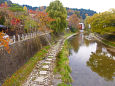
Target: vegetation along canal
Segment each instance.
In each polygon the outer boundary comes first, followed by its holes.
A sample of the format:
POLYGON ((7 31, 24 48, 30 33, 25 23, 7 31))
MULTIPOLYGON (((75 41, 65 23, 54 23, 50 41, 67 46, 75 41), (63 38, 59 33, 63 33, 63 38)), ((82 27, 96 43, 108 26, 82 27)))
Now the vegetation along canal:
POLYGON ((107 46, 103 45, 102 43, 98 42, 95 40, 89 40, 85 39, 85 35, 81 33, 81 34, 75 36, 70 39, 69 40, 70 46, 71 44, 70 51, 69 59, 70 61, 70 66, 72 70, 71 75, 73 80, 72 85, 73 86, 115 86, 115 51, 109 51, 107 46))

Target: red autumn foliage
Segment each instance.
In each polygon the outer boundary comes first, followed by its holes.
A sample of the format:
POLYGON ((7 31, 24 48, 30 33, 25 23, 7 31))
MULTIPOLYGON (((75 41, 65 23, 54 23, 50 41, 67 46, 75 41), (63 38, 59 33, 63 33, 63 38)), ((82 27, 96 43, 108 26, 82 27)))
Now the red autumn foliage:
POLYGON ((16 25, 20 23, 20 19, 16 18, 12 18, 11 23, 12 25, 16 25))
POLYGON ((0 7, 6 7, 8 6, 4 3, 2 3, 1 5, 0 3, 0 7))
POLYGON ((29 11, 28 9, 28 13, 32 14, 36 14, 36 11, 34 11, 30 9, 29 11))
POLYGON ((51 29, 49 27, 50 22, 55 21, 55 20, 49 17, 48 14, 49 13, 42 12, 38 12, 36 17, 38 18, 39 22, 39 26, 40 30, 44 30, 43 31, 51 29))
POLYGON ((74 14, 70 16, 68 22, 70 24, 67 24, 71 27, 76 28, 76 29, 80 27, 79 25, 80 19, 76 16, 78 15, 74 14))
POLYGON ((41 21, 45 23, 45 22, 48 23, 56 20, 51 18, 48 16, 48 13, 42 12, 38 12, 37 16, 41 21))

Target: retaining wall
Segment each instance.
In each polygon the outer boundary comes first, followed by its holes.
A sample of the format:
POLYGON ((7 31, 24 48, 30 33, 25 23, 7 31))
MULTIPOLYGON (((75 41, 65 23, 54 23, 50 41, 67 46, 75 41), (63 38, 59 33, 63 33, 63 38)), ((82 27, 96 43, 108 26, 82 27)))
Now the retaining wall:
MULTIPOLYGON (((11 45, 10 44, 11 53, 9 54, 5 51, 4 47, 1 47, 0 50, 0 83, 4 83, 2 82, 9 76, 10 76, 23 65, 37 52, 44 46, 48 45, 48 43, 45 36, 41 35, 43 36, 38 36, 34 38, 29 39, 24 41, 17 42, 11 45)), ((50 41, 52 40, 51 35, 46 35, 49 37, 47 37, 50 41)))

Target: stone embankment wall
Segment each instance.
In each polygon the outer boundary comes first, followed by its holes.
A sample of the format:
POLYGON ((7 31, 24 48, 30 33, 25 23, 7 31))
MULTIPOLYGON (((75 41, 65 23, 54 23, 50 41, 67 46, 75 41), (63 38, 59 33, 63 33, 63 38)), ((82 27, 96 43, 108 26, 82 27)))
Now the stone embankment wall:
MULTIPOLYGON (((43 36, 37 36, 33 38, 25 40, 26 41, 20 41, 15 43, 11 45, 10 44, 11 53, 9 54, 5 51, 4 47, 1 47, 0 50, 0 83, 4 83, 2 82, 9 76, 10 76, 23 65, 38 51, 44 46, 48 45, 48 43, 45 35, 41 35, 43 36)), ((47 34, 47 38, 51 41, 52 41, 51 35, 47 34)))

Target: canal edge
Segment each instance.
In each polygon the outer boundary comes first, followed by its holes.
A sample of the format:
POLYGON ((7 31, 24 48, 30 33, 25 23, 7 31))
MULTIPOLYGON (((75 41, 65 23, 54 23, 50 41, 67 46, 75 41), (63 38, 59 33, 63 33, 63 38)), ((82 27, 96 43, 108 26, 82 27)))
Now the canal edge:
POLYGON ((93 36, 95 39, 108 46, 115 49, 115 47, 105 43, 100 39, 99 38, 97 35, 93 34, 93 36))

